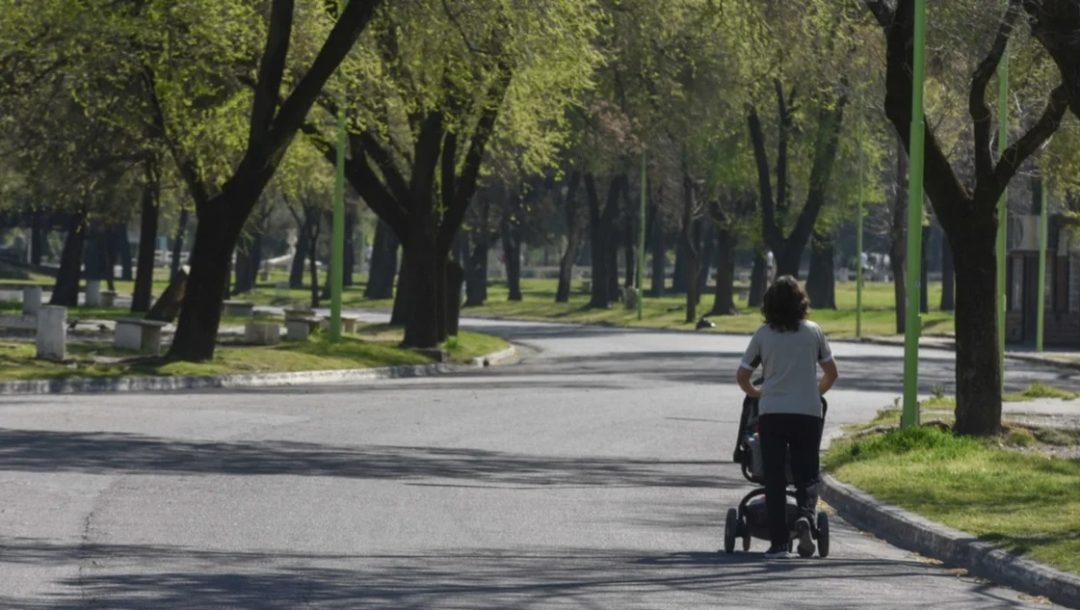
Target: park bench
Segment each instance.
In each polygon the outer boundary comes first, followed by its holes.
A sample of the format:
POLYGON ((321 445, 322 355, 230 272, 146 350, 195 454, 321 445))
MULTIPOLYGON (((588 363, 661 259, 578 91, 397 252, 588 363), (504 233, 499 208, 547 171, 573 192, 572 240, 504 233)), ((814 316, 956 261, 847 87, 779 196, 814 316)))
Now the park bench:
POLYGON ((254 313, 254 303, 245 301, 226 300, 223 304, 223 312, 225 316, 244 317, 251 317, 254 313))
POLYGON ((318 317, 313 315, 304 317, 298 316, 286 318, 286 332, 287 340, 292 341, 307 341, 311 333, 317 328, 320 322, 318 317))
POLYGON ((107 290, 100 292, 100 303, 101 307, 110 308, 114 307, 117 294, 115 291, 107 290))
POLYGON ((159 355, 160 351, 162 329, 166 324, 165 322, 136 318, 121 318, 116 321, 114 332, 114 346, 118 348, 135 350, 144 354, 159 355))

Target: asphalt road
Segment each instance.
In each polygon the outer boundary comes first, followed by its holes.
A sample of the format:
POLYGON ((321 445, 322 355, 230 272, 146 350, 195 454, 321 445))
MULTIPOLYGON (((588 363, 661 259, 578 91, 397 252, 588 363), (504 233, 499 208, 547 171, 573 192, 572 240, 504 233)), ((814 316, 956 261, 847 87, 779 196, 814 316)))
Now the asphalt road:
MULTIPOLYGON (((303 387, 180 394, 27 397, 0 398, 0 608, 718 608, 1047 608, 1013 591, 956 575, 835 521, 830 559, 763 561, 764 541, 755 540, 751 553, 720 554, 723 512, 751 488, 730 461, 741 401, 731 379, 746 338, 475 321, 526 346, 520 366, 455 375, 324 387, 303 387)), ((870 417, 900 392, 900 349, 837 343, 841 380, 831 397, 829 428, 870 417)), ((924 351, 924 386, 951 385, 951 353, 924 351)), ((1080 386, 1074 378, 1012 362, 1011 381, 1054 378, 1059 385, 1080 386)))

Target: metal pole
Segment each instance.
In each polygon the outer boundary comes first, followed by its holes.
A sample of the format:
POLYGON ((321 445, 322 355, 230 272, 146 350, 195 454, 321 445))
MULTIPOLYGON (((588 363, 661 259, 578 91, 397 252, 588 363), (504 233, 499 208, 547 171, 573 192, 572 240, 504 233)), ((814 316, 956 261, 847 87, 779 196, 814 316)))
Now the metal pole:
POLYGON ((918 386, 919 338, 921 333, 920 296, 924 149, 925 140, 923 111, 925 27, 926 0, 915 0, 913 45, 912 116, 909 150, 909 194, 906 249, 905 349, 903 411, 901 421, 903 427, 917 426, 919 422, 918 386))
POLYGON ((643 319, 644 275, 646 228, 647 173, 647 164, 645 151, 643 148, 642 155, 641 176, 640 185, 641 195, 639 221, 638 255, 636 281, 637 293, 637 317, 639 321, 643 319))
POLYGON ((857 204, 856 247, 857 251, 856 262, 856 328, 855 333, 858 338, 862 337, 863 289, 864 285, 863 268, 864 238, 864 212, 863 205, 865 178, 865 163, 862 146, 859 150, 859 183, 857 197, 857 204))
MULTIPOLYGON (((1007 188, 999 199, 997 211, 998 224, 996 250, 997 274, 997 325, 999 356, 999 369, 1002 388, 1004 388, 1004 363, 1007 301, 1006 296, 1007 234, 1007 188)), ((1002 158, 1007 147, 1008 133, 1008 56, 1007 47, 997 67, 998 89, 998 155, 1002 158)))
MULTIPOLYGON (((331 263, 329 271, 331 275, 331 299, 330 340, 337 343, 341 338, 341 315, 344 266, 344 170, 347 139, 344 106, 345 100, 342 98, 337 115, 337 132, 335 188, 334 192, 331 263)), ((339 15, 343 8, 345 1, 338 1, 339 15)))
POLYGON ((1036 334, 1036 351, 1041 353, 1044 349, 1044 324, 1046 288, 1045 284, 1049 212, 1048 207, 1048 186, 1046 180, 1041 178, 1040 191, 1039 244, 1038 275, 1037 310, 1036 321, 1037 325, 1036 334))

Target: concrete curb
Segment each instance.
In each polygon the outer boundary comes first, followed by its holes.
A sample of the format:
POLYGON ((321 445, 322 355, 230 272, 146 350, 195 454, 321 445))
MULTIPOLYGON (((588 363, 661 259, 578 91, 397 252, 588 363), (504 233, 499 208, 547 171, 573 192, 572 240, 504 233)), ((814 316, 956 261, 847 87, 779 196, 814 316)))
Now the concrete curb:
POLYGON ((135 377, 67 379, 29 380, 0 383, 0 396, 123 392, 155 392, 231 388, 246 388, 335 383, 430 376, 514 363, 517 357, 517 350, 512 346, 505 350, 473 359, 469 364, 438 363, 423 365, 408 365, 362 369, 350 369, 259 374, 236 374, 220 376, 135 377))
POLYGON ((845 520, 884 539, 892 544, 967 570, 972 574, 1032 595, 1045 596, 1055 603, 1074 608, 1080 608, 1080 577, 1069 574, 1007 553, 966 533, 944 526, 875 499, 871 496, 828 475, 823 475, 822 498, 838 511, 845 520))

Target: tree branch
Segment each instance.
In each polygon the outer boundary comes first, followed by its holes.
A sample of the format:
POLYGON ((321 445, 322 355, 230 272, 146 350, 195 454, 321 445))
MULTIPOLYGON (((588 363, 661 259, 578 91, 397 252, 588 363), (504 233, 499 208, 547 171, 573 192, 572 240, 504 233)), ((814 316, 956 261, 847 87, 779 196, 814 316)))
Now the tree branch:
POLYGON ((779 228, 776 223, 775 212, 775 203, 772 193, 769 166, 760 120, 754 106, 748 105, 748 125, 758 173, 763 232, 766 243, 772 249, 778 253, 783 247, 783 237, 779 228))
POLYGON ((1026 160, 1047 142, 1057 130, 1065 113, 1069 106, 1069 94, 1066 86, 1062 84, 1052 91, 1050 98, 1039 120, 1018 140, 1006 149, 994 168, 989 180, 978 182, 977 196, 985 196, 991 201, 996 201, 1026 160), (986 188, 990 192, 983 192, 986 188))
POLYGON ((289 47, 292 25, 294 5, 293 0, 273 0, 265 48, 260 60, 257 81, 254 88, 254 96, 250 121, 248 151, 264 146, 272 124, 279 99, 281 85, 289 47))
MULTIPOLYGON (((1018 0, 1010 0, 1007 10, 1000 24, 991 47, 987 55, 980 63, 974 72, 969 95, 969 113, 973 121, 976 180, 986 180, 994 172, 991 147, 992 115, 990 107, 986 100, 986 89, 1006 50, 1010 36, 1020 12, 1018 0)), ((1007 119, 999 117, 999 122, 1007 119)))

